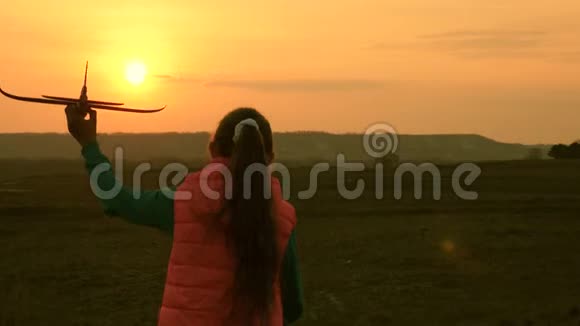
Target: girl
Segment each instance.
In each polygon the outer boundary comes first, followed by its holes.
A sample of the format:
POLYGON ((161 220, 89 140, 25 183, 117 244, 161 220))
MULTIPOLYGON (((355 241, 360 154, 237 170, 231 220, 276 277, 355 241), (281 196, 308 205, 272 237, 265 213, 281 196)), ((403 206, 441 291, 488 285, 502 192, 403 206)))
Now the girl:
MULTIPOLYGON (((133 189, 123 188, 114 198, 101 200, 107 215, 120 217, 132 223, 157 227, 173 235, 173 245, 168 267, 164 293, 158 319, 158 326, 202 325, 206 326, 229 325, 244 325, 277 326, 296 321, 301 316, 303 307, 301 278, 298 269, 295 233, 296 218, 294 208, 282 198, 279 182, 267 174, 253 173, 250 179, 245 179, 244 172, 255 163, 267 166, 274 159, 272 133, 269 122, 256 109, 242 108, 231 112, 222 119, 209 146, 212 160, 203 170, 188 175, 172 194, 189 194, 186 199, 171 199, 166 190, 141 191, 139 196, 133 196, 133 189), (228 168, 232 179, 227 179, 227 173, 211 173, 219 164, 228 168), (220 196, 208 196, 205 185, 220 196), (267 196, 268 181, 272 196, 267 196)), ((74 105, 70 105, 65 109, 69 131, 82 147, 82 154, 89 172, 105 163, 108 168, 92 181, 102 190, 112 189, 117 183, 109 161, 100 151, 96 138, 96 112, 91 110, 87 121, 82 112, 88 112, 74 105)))

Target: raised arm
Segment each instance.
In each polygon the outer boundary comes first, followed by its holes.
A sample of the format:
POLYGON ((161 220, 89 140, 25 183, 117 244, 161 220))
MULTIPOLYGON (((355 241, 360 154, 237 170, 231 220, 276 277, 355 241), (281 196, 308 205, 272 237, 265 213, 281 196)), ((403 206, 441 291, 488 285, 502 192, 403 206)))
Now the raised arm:
POLYGON ((103 196, 99 193, 95 193, 100 200, 107 215, 120 217, 131 223, 156 227, 168 232, 173 232, 173 200, 165 193, 171 193, 171 189, 164 191, 159 190, 147 191, 139 190, 136 197, 133 189, 123 187, 115 177, 112 166, 107 158, 101 152, 96 139, 97 115, 96 111, 89 111, 89 119, 85 121, 85 114, 75 103, 66 107, 65 111, 67 118, 68 130, 82 147, 82 154, 85 160, 85 165, 89 173, 92 188, 104 191, 108 191, 120 184, 121 188, 111 196, 103 196))
MULTIPOLYGON (((106 214, 110 216, 120 217, 130 223, 155 227, 167 232, 172 233, 173 229, 173 200, 165 194, 173 193, 174 189, 167 189, 166 191, 156 190, 137 190, 121 186, 118 191, 111 196, 101 196, 97 193, 95 194, 100 200, 106 214)), ((82 150, 82 154, 85 160, 85 166, 90 176, 91 186, 102 191, 108 191, 118 186, 120 181, 116 179, 111 163, 101 151, 96 141, 85 145, 82 150)))
POLYGON ((284 319, 286 323, 294 323, 302 316, 304 303, 303 300, 303 289, 302 280, 299 267, 297 251, 295 231, 293 231, 289 240, 283 261, 281 273, 281 284, 284 319))

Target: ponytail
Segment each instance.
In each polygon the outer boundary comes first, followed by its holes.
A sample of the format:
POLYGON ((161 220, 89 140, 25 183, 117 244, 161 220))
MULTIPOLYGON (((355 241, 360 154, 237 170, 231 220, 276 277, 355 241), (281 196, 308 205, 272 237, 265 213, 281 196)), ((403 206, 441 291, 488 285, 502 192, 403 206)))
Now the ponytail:
POLYGON ((256 165, 265 169, 268 163, 267 150, 263 135, 256 121, 252 119, 246 119, 236 125, 234 135, 231 139, 233 143, 231 154, 230 167, 233 178, 233 185, 232 198, 228 200, 228 210, 231 216, 230 225, 230 237, 237 263, 234 293, 238 304, 244 307, 245 312, 250 316, 260 315, 263 324, 268 320, 274 295, 273 288, 278 262, 278 256, 275 221, 272 216, 272 203, 266 187, 270 187, 270 178, 267 172, 260 169, 252 169, 256 165))

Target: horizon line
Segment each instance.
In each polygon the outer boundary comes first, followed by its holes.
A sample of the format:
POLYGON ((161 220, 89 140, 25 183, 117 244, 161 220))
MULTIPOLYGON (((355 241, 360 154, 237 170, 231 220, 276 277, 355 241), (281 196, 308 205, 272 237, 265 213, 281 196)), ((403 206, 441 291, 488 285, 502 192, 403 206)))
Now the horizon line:
MULTIPOLYGON (((532 143, 508 142, 500 141, 490 137, 475 133, 448 133, 416 134, 405 134, 397 133, 397 136, 401 137, 425 137, 462 136, 469 136, 483 138, 497 143, 517 145, 534 146, 551 146, 559 143, 532 143)), ((107 132, 99 133, 98 136, 125 135, 168 135, 172 134, 185 135, 197 135, 195 134, 211 135, 211 132, 207 131, 189 131, 185 132, 179 131, 167 131, 163 132, 107 132)), ((296 131, 279 131, 273 132, 273 135, 296 134, 315 134, 333 136, 361 136, 365 133, 347 132, 340 133, 336 132, 309 130, 298 130, 296 131)), ((0 136, 37 135, 49 135, 70 136, 67 132, 0 132, 0 136)))

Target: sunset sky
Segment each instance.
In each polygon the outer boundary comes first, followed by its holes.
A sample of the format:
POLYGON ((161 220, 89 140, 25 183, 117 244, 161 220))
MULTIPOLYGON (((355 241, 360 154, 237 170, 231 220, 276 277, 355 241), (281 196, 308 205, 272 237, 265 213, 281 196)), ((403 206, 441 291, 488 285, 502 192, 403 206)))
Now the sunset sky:
MULTIPOLYGON (((152 107, 168 105, 166 110, 153 116, 100 111, 99 132, 118 132, 211 131, 226 112, 238 106, 254 106, 267 115, 276 131, 314 130, 334 132, 362 132, 373 122, 388 122, 403 134, 477 133, 500 141, 530 143, 570 142, 580 138, 580 5, 577 0, 447 0, 237 1, 146 0, 118 1, 29 0, 3 2, 0 17, 2 36, 0 56, 0 86, 6 91, 25 96, 52 95, 79 96, 85 60, 89 60, 89 98, 123 102, 131 106, 152 107), (131 85, 124 76, 127 65, 136 61, 145 63, 148 75, 140 86, 131 85)), ((2 97, 0 101, 0 132, 66 132, 63 108, 18 102, 2 97)))

